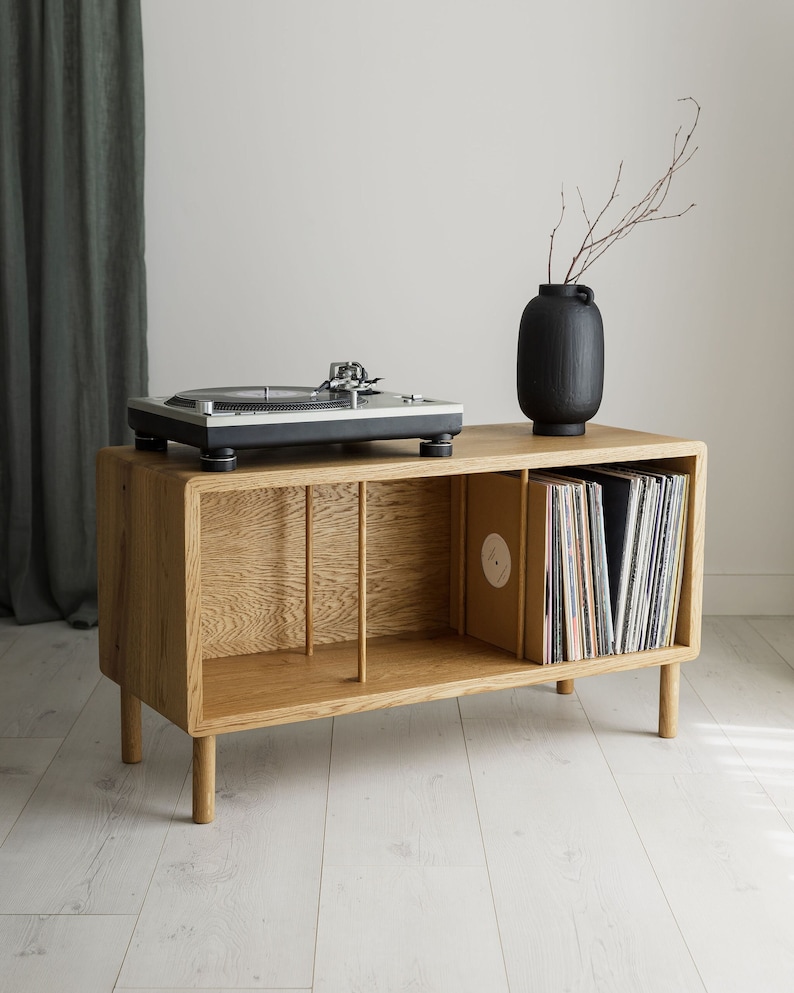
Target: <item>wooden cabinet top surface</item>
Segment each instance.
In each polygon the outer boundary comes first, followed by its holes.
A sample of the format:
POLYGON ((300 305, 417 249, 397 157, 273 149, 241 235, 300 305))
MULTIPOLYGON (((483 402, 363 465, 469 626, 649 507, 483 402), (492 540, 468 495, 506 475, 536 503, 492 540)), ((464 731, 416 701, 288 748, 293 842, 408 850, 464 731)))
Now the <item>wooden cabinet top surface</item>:
POLYGON ((99 454, 99 459, 118 459, 202 490, 239 489, 266 486, 301 485, 329 482, 460 475, 468 473, 693 456, 705 457, 706 448, 702 442, 588 423, 585 435, 577 437, 547 437, 533 435, 531 422, 466 426, 454 440, 451 458, 421 458, 417 439, 247 450, 238 450, 238 469, 228 473, 211 473, 200 470, 197 448, 169 443, 167 452, 138 451, 132 446, 105 448, 99 454))

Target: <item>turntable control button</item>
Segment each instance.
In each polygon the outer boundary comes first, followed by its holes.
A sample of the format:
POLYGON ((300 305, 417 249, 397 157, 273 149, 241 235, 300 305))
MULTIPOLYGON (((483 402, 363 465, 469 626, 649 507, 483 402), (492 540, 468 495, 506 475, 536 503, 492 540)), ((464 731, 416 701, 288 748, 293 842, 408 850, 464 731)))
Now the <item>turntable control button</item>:
POLYGON ((407 403, 412 402, 421 402, 424 400, 423 395, 419 394, 412 394, 410 395, 403 395, 402 400, 407 403))

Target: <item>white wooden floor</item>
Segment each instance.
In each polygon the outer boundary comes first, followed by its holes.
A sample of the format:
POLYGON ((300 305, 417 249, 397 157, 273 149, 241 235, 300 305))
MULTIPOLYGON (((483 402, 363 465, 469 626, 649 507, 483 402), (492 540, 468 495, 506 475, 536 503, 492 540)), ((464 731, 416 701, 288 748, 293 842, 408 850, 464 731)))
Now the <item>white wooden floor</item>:
POLYGON ((105 993, 116 991, 310 991, 324 993, 788 993, 794 990, 794 618, 707 618, 701 659, 683 667, 679 738, 667 742, 656 737, 658 672, 651 670, 578 680, 574 696, 557 696, 553 685, 219 737, 217 817, 211 826, 190 821, 190 743, 188 737, 145 709, 143 764, 125 767, 119 759, 118 688, 97 673, 96 635, 58 623, 27 627, 0 620, 0 992, 105 993))

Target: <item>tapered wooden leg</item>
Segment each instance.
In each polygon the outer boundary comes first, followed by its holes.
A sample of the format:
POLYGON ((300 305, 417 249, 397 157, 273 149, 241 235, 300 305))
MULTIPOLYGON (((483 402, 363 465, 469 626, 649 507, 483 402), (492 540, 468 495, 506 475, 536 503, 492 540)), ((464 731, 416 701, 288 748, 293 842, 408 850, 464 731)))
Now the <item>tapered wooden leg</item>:
POLYGON ((214 820, 215 812, 215 766, 216 744, 215 735, 203 737, 193 737, 192 799, 193 805, 193 819, 195 823, 209 823, 214 820))
POLYGON ((142 762, 142 739, 141 700, 122 687, 120 696, 121 710, 121 754, 123 762, 131 764, 142 762))
POLYGON ((665 738, 674 738, 677 734, 680 682, 680 663, 676 662, 660 666, 660 694, 659 717, 659 736, 665 738))
POLYGON ((565 679, 563 680, 558 680, 556 685, 558 694, 566 695, 574 692, 574 679, 565 679))

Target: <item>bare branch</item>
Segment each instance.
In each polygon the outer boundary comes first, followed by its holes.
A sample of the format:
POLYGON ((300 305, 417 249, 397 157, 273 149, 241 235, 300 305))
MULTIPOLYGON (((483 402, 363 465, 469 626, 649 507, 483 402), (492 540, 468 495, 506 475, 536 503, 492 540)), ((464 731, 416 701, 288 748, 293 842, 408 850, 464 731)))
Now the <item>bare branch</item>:
MULTIPOLYGON (((565 283, 569 282, 572 271, 583 251, 587 246, 587 256, 591 254, 594 247, 593 235, 596 227, 600 222, 608 209, 617 198, 618 194, 617 191, 621 178, 623 166, 623 161, 621 161, 618 168, 616 178, 610 196, 592 224, 588 223, 588 229, 581 247, 578 253, 573 258, 565 279, 565 283)), ((582 206, 584 211, 584 202, 580 192, 580 198, 582 202, 582 206)), ((587 215, 585 211, 585 218, 587 222, 587 215)))
POLYGON ((551 266, 553 251, 554 238, 556 233, 562 222, 565 210, 564 187, 561 187, 561 210, 559 220, 552 230, 550 237, 550 241, 548 265, 548 282, 551 283, 551 266))
POLYGON ((592 254, 577 272, 575 279, 578 279, 587 268, 601 256, 613 242, 624 238, 633 228, 635 224, 678 218, 683 216, 697 205, 692 202, 688 207, 676 214, 664 215, 656 215, 640 218, 616 232, 614 237, 609 240, 606 238, 602 239, 603 243, 598 251, 592 254))
MULTIPOLYGON (((639 201, 629 208, 606 234, 596 234, 607 212, 618 197, 617 191, 621 179, 623 164, 621 160, 612 190, 604 206, 591 223, 581 190, 577 188, 586 226, 586 233, 578 249, 573 256, 563 283, 574 282, 615 242, 624 238, 639 225, 649 221, 673 219, 681 217, 694 207, 694 202, 678 213, 661 213, 671 188, 673 176, 692 160, 699 147, 690 148, 692 139, 698 124, 701 111, 699 103, 690 96, 678 102, 692 102, 696 108, 692 126, 681 142, 682 127, 678 128, 674 135, 670 162, 666 170, 639 201)), ((554 237, 562 222, 564 211, 564 197, 563 210, 551 236, 548 271, 549 283, 551 278, 554 237)))

